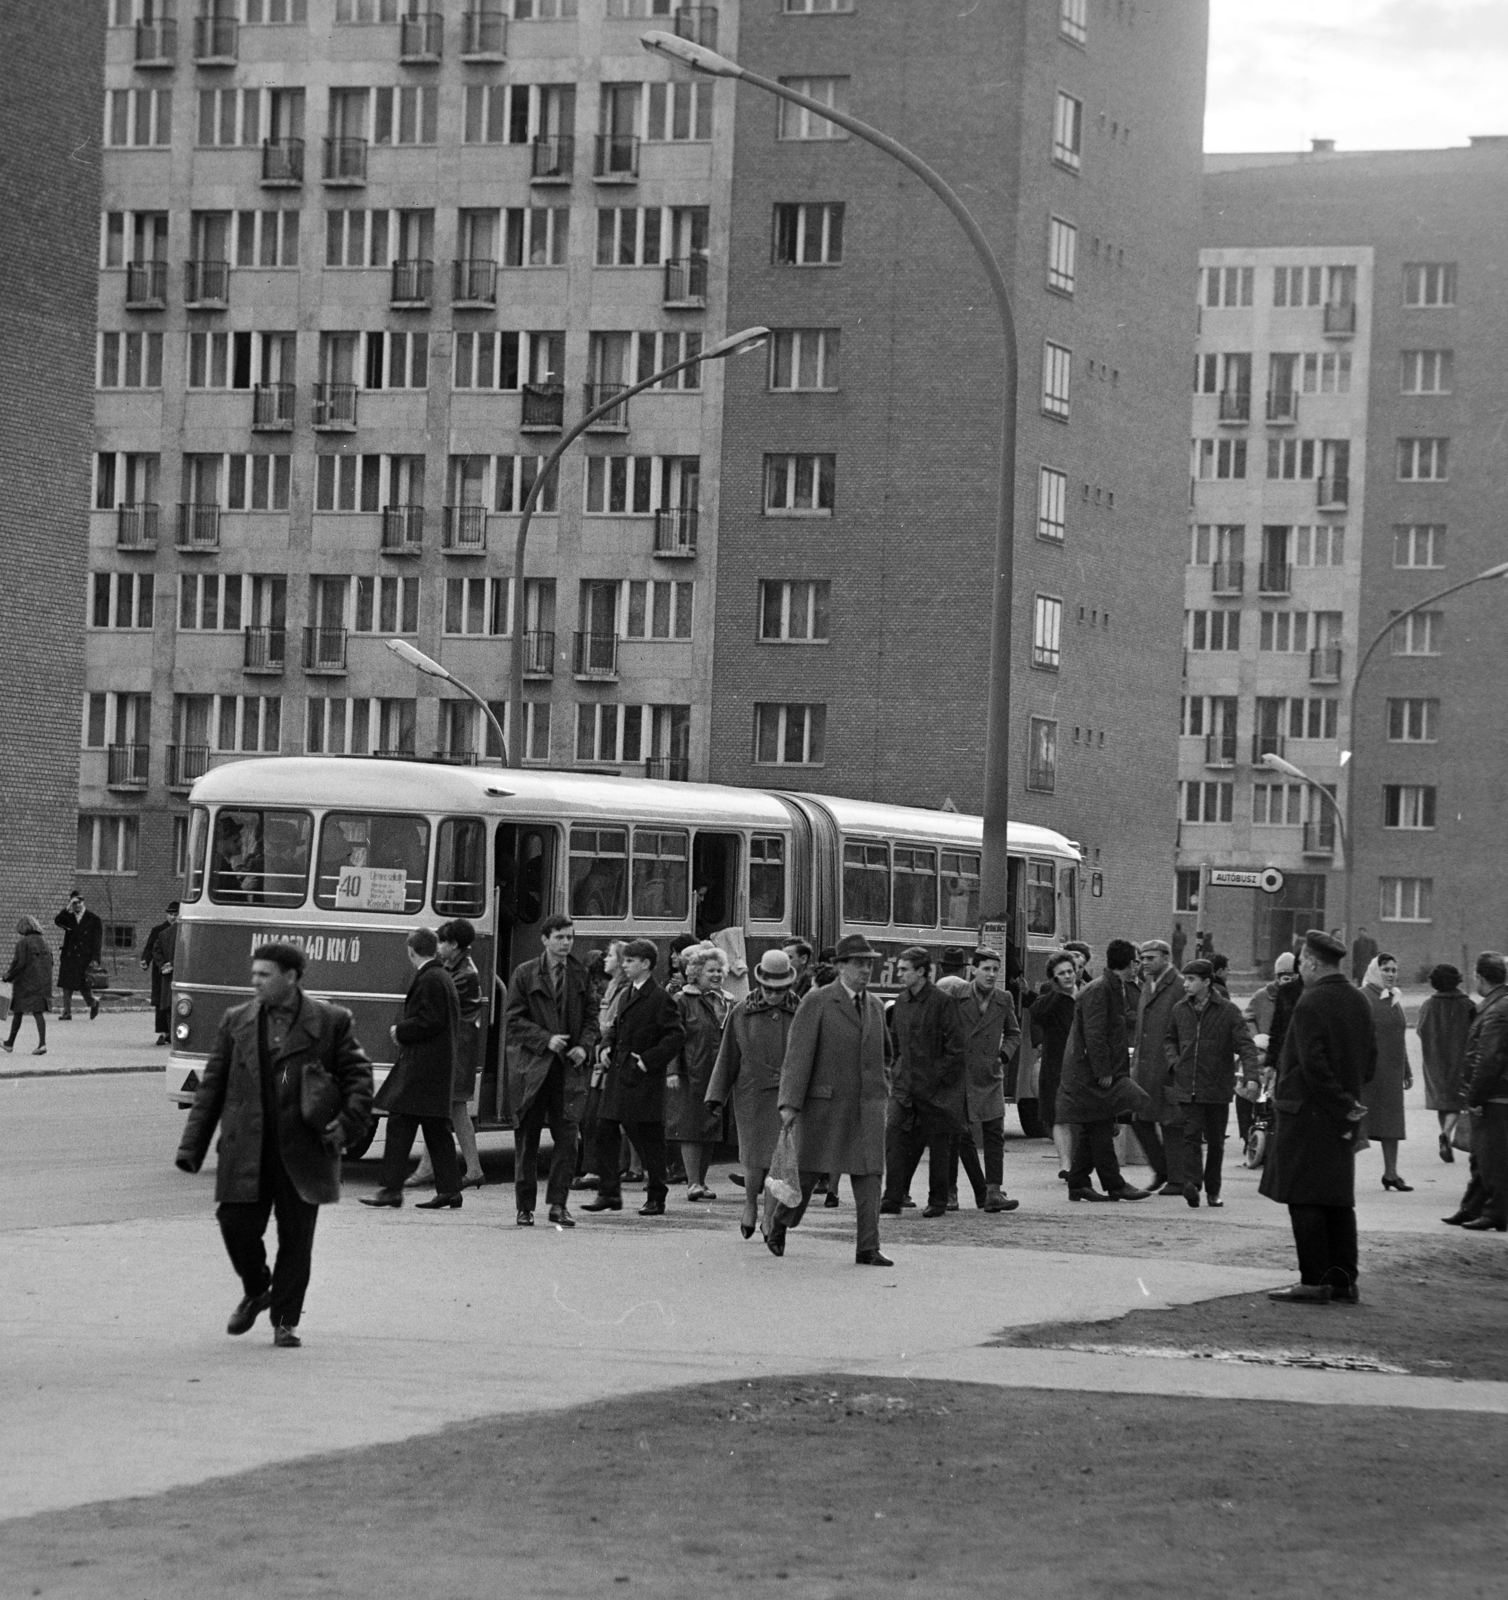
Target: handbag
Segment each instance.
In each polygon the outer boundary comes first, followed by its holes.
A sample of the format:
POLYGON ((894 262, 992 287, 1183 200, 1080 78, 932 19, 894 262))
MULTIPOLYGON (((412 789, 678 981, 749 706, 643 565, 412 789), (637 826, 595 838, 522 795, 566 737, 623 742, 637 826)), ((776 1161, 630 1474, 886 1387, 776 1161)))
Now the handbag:
POLYGON ((85 981, 92 992, 109 988, 110 978, 110 973, 101 961, 96 960, 89 963, 85 971, 85 981))
POLYGON ((1477 1111, 1469 1109, 1459 1114, 1450 1135, 1450 1144, 1454 1149, 1470 1154, 1472 1147, 1472 1137, 1476 1124, 1477 1111))

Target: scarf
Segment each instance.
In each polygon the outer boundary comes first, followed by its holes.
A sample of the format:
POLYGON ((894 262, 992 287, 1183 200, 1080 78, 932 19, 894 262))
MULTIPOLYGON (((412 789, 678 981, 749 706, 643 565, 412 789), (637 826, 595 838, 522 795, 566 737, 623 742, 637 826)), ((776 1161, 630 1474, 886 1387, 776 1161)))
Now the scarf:
POLYGON ((1369 987, 1378 993, 1382 1001, 1390 1001, 1395 1004, 1399 1004, 1397 988, 1389 986, 1382 973, 1378 959, 1374 957, 1368 967, 1363 980, 1364 987, 1369 987))
POLYGON ((785 1010, 793 1015, 800 1003, 794 993, 794 985, 783 990, 770 994, 761 987, 756 987, 744 1003, 745 1014, 756 1014, 764 1011, 785 1010))

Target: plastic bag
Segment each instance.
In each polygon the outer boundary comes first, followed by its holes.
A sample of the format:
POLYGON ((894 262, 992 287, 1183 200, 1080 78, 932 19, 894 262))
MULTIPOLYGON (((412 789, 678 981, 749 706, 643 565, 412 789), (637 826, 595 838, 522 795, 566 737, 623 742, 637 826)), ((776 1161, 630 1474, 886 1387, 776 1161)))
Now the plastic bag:
POLYGON ((787 1127, 782 1129, 773 1152, 770 1166, 765 1182, 765 1190, 777 1203, 794 1209, 800 1206, 802 1198, 799 1161, 792 1129, 787 1127))
POLYGON ((1450 1144, 1454 1149, 1470 1154, 1472 1146, 1472 1136, 1475 1126, 1476 1113, 1472 1109, 1460 1113, 1450 1134, 1450 1144))

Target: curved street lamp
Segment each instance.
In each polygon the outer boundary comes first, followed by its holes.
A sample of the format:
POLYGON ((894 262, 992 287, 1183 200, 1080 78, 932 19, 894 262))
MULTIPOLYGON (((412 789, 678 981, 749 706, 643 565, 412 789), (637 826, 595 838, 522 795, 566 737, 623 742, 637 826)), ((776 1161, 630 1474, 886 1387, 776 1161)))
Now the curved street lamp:
POLYGON ((503 728, 491 708, 482 696, 441 664, 404 640, 395 638, 387 640, 387 648, 404 661, 420 672, 450 683, 479 706, 490 723, 497 736, 505 765, 507 765, 507 743, 503 728))
POLYGON ((1008 856, 1011 633, 1013 598, 1015 455, 1017 423, 1017 345, 1013 312, 1005 279, 997 259, 980 226, 951 187, 916 154, 886 134, 840 110, 747 69, 736 62, 690 40, 659 30, 641 36, 643 47, 702 73, 744 82, 817 114, 885 152, 913 172, 934 192, 959 223, 981 262, 993 293, 1002 325, 1004 395, 987 706, 980 903, 984 922, 1004 920, 1008 904, 1008 856))
POLYGON ((570 445, 601 417, 623 406, 630 398, 687 368, 751 351, 763 345, 771 330, 759 325, 729 335, 691 357, 664 368, 621 391, 585 414, 563 437, 541 466, 522 506, 516 540, 512 586, 509 715, 515 736, 511 746, 504 745, 506 765, 521 767, 525 745, 523 687, 525 658, 524 635, 524 570, 527 537, 539 494, 570 445))
POLYGON ((1342 807, 1329 788, 1305 772, 1295 764, 1272 752, 1267 752, 1260 759, 1259 764, 1273 771, 1304 783, 1321 796, 1334 812, 1346 870, 1349 874, 1351 857, 1348 828, 1342 807))

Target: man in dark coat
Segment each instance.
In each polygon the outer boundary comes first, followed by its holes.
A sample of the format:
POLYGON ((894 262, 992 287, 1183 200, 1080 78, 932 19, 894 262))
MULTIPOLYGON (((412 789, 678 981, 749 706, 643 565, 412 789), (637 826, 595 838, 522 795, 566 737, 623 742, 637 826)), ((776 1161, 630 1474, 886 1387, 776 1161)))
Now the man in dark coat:
POLYGON ((158 1046, 168 1044, 171 1021, 171 976, 175 951, 180 903, 175 900, 168 903, 166 919, 152 928, 145 943, 140 960, 141 967, 149 970, 158 1046))
POLYGON ((375 1105, 388 1113, 386 1138, 377 1194, 361 1197, 362 1205, 399 1208, 403 1202, 403 1186, 414 1138, 421 1128, 435 1173, 436 1196, 419 1204, 419 1209, 460 1209, 463 1199, 451 1118, 452 1087, 460 1028, 460 1002, 452 979, 439 957, 437 935, 429 928, 415 928, 407 938, 407 952, 415 973, 405 998, 402 1017, 389 1031, 399 1057, 375 1098, 375 1105))
POLYGON ((575 1169, 580 1122, 585 1103, 589 1066, 599 1038, 598 1012, 586 970, 572 955, 576 928, 569 917, 556 913, 545 920, 540 931, 543 955, 520 965, 511 976, 506 1003, 506 1066, 514 1126, 517 1224, 532 1225, 537 1198, 537 1160, 542 1129, 549 1126, 553 1149, 546 1194, 550 1222, 566 1227, 576 1226, 566 1206, 575 1169))
POLYGON ((1298 965, 1305 986, 1287 1029, 1273 1094, 1277 1125, 1259 1185, 1261 1194, 1289 1207, 1301 1275, 1300 1284, 1270 1294, 1271 1300, 1300 1303, 1358 1302, 1358 1257, 1354 1194, 1354 1147, 1358 1125, 1366 1113, 1359 1094, 1376 1068, 1377 1044, 1370 1001, 1339 970, 1347 952, 1342 942, 1317 928, 1306 933, 1298 965))
POLYGON ((1460 1222, 1464 1230, 1508 1232, 1508 964, 1498 952, 1482 952, 1476 963, 1477 985, 1482 1001, 1467 1038, 1464 1099, 1473 1110, 1471 1158, 1474 1178, 1481 1184, 1479 1213, 1460 1222))
POLYGON ((1358 928, 1357 936, 1351 948, 1352 973, 1353 981, 1359 985, 1364 981, 1365 975, 1371 963, 1379 955, 1380 947, 1364 926, 1358 928))
POLYGON ((651 940, 632 939, 622 948, 621 965, 627 982, 614 1020, 607 1071, 599 1111, 596 1164, 600 1176, 597 1197, 581 1208, 588 1213, 622 1209, 619 1161, 620 1136, 624 1131, 644 1159, 648 1192, 640 1216, 663 1216, 667 1193, 664 1124, 665 1081, 669 1064, 677 1058, 684 1041, 684 1027, 675 1001, 652 977, 659 953, 651 940))
POLYGON ((1058 1121, 1077 1126, 1073 1161, 1067 1182, 1071 1200, 1142 1200, 1150 1194, 1125 1182, 1114 1150, 1116 1122, 1121 1115, 1146 1107, 1147 1097, 1131 1078, 1127 1038, 1125 977, 1137 959, 1137 948, 1127 940, 1114 939, 1106 947, 1106 973, 1089 983, 1078 995, 1057 1098, 1058 1121), (1098 1171, 1104 1193, 1094 1190, 1091 1180, 1092 1171, 1098 1171))
POLYGON ((1003 1186, 1004 1127, 1007 1071, 1021 1045, 1021 1030, 1011 996, 999 981, 1002 969, 1001 953, 987 946, 974 949, 967 979, 947 978, 939 981, 939 988, 947 988, 957 1003, 965 1037, 965 1126, 954 1138, 949 1177, 949 1206, 956 1208, 957 1167, 961 1162, 973 1188, 976 1207, 998 1214, 1017 1209, 1020 1202, 1006 1197, 1003 1186), (976 1126, 984 1157, 982 1169, 974 1132, 976 1126))
POLYGON ((305 956, 296 946, 272 942, 255 950, 250 977, 257 998, 226 1012, 203 1072, 176 1156, 178 1169, 198 1173, 218 1122, 221 1130, 216 1178, 217 1217, 230 1259, 245 1290, 226 1327, 231 1335, 245 1334, 265 1308, 270 1311, 277 1346, 298 1348, 297 1328, 308 1283, 318 1207, 339 1201, 341 1154, 366 1133, 372 1106, 372 1067, 354 1035, 350 1012, 302 993, 305 956), (278 1256, 270 1274, 263 1241, 270 1214, 276 1217, 278 1256))
POLYGON ((898 1215, 924 1149, 929 1157, 928 1202, 922 1216, 932 1218, 946 1215, 950 1158, 953 1140, 964 1126, 966 1105, 964 1029, 957 1002, 931 981, 931 960, 924 947, 914 946, 900 952, 896 969, 902 988, 888 1019, 894 1054, 886 1130, 886 1184, 881 1213, 898 1215))
POLYGON ((1136 1113, 1131 1127, 1154 1173, 1149 1187, 1165 1194, 1182 1194, 1181 1140, 1178 1132, 1182 1116, 1176 1100, 1168 1090, 1164 1044, 1169 1016, 1183 996, 1183 986, 1168 943, 1156 939, 1143 942, 1139 949, 1140 979, 1133 1064, 1134 1079, 1150 1098, 1146 1107, 1136 1113))
POLYGON ((74 990, 81 993, 92 1021, 98 1015, 99 1003, 92 992, 89 980, 89 969, 101 960, 103 945, 103 925, 99 917, 87 908, 82 896, 74 889, 66 906, 54 919, 55 925, 64 930, 58 970, 58 986, 62 994, 61 1021, 72 1020, 72 997, 74 990))
POLYGON ((783 941, 782 949, 792 964, 796 974, 795 987, 795 997, 799 1002, 815 986, 814 953, 812 945, 804 938, 796 937, 783 941))

